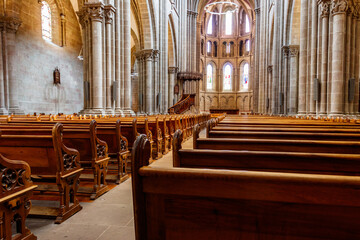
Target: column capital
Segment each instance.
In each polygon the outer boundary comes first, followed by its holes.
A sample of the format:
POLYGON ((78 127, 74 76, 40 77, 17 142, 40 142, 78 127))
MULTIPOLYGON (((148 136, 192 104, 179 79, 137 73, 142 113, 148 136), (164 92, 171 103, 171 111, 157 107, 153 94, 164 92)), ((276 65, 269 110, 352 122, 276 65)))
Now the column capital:
POLYGON ((168 73, 172 74, 176 74, 177 73, 179 68, 174 66, 170 67, 169 66, 168 73))
POLYGON ((267 69, 268 73, 272 73, 273 70, 273 66, 271 65, 269 65, 267 69))
POLYGON ((331 11, 332 14, 334 15, 338 14, 342 14, 346 13, 349 7, 349 1, 347 0, 332 0, 331 11))
POLYGON ((108 6, 107 4, 104 8, 105 23, 107 24, 111 24, 113 23, 114 13, 116 12, 116 8, 110 4, 108 6))
POLYGON ((353 10, 353 17, 358 18, 360 17, 360 2, 356 2, 358 3, 354 3, 353 10))
POLYGON ((91 20, 93 21, 102 22, 104 17, 104 4, 101 2, 97 3, 85 3, 83 8, 85 8, 86 13, 91 20))
POLYGON ((290 52, 289 46, 284 45, 282 48, 283 54, 285 58, 288 58, 289 56, 289 50, 290 52))
POLYGON ((196 11, 188 10, 187 11, 188 16, 190 16, 197 17, 198 13, 196 11))
POLYGON ((254 8, 254 11, 256 15, 260 14, 260 8, 256 8, 255 10, 254 8))
POLYGON ((321 0, 317 3, 320 5, 320 15, 323 19, 323 17, 328 17, 330 13, 330 8, 331 2, 327 0, 321 0))
POLYGON ((19 27, 21 26, 22 22, 19 18, 13 17, 9 17, 3 16, 1 17, 0 18, 0 30, 3 31, 14 33, 16 33, 17 32, 19 27))
POLYGON ((299 45, 289 45, 289 52, 291 57, 297 57, 299 53, 299 45))
POLYGON ((140 60, 146 61, 148 60, 152 60, 154 57, 154 55, 158 54, 158 50, 148 49, 144 49, 142 50, 141 50, 135 53, 136 58, 140 60), (156 52, 157 50, 157 54, 156 52))

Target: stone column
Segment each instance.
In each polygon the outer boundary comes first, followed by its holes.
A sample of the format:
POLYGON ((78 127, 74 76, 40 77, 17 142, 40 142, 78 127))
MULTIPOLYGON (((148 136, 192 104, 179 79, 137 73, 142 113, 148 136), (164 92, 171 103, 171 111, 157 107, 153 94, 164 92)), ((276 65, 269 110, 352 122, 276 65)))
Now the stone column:
POLYGON ((344 85, 345 81, 344 76, 345 40, 346 28, 346 12, 349 6, 348 0, 332 0, 332 4, 331 9, 333 16, 333 47, 332 70, 332 89, 331 96, 332 94, 331 115, 340 115, 344 113, 344 85))
MULTIPOLYGON (((6 90, 5 86, 6 86, 5 82, 5 78, 4 75, 6 74, 0 74, 0 115, 7 115, 8 113, 6 104, 5 99, 5 90, 6 90)), ((5 72, 6 68, 4 67, 5 63, 3 57, 3 51, 0 51, 1 52, 0 57, 0 72, 6 73, 5 72)), ((0 31, 0 49, 3 49, 3 37, 6 33, 3 25, 2 24, 0 31)))
POLYGON ((355 33, 356 37, 355 44, 355 64, 354 69, 355 85, 355 89, 354 108, 354 114, 359 114, 359 92, 360 64, 360 38, 358 37, 360 34, 360 13, 359 2, 356 9, 355 7, 355 11, 354 14, 356 27, 355 28, 355 33))
POLYGON ((159 84, 161 83, 159 80, 159 50, 153 50, 152 55, 153 66, 151 71, 153 84, 152 86, 154 87, 152 89, 153 93, 152 106, 153 112, 152 110, 151 114, 160 113, 160 109, 158 108, 157 95, 160 91, 159 84))
POLYGON ((95 3, 93 4, 85 4, 84 7, 86 7, 90 17, 91 21, 92 33, 91 31, 92 43, 92 81, 90 84, 92 95, 92 109, 91 109, 93 113, 102 113, 104 108, 103 101, 103 50, 102 46, 103 36, 102 37, 103 30, 102 25, 104 14, 104 5, 101 3, 95 3))
POLYGON ((112 80, 112 52, 113 54, 112 44, 111 39, 112 41, 112 31, 113 17, 115 10, 113 6, 109 5, 108 5, 104 7, 105 19, 105 28, 106 34, 105 38, 106 44, 106 113, 109 114, 113 114, 112 107, 112 94, 111 90, 112 80))
POLYGON ((311 76, 309 80, 310 86, 310 90, 309 109, 309 114, 316 114, 316 101, 314 101, 315 91, 313 81, 317 76, 317 34, 318 28, 317 30, 318 22, 317 24, 318 18, 318 13, 317 9, 318 9, 317 1, 311 1, 312 5, 311 6, 312 10, 311 15, 312 13, 311 19, 312 17, 311 24, 311 47, 310 51, 311 51, 310 72, 310 76, 311 76))
POLYGON ((305 114, 306 112, 306 90, 307 68, 307 42, 308 38, 307 34, 308 30, 308 0, 301 0, 301 11, 300 34, 300 53, 299 74, 300 74, 299 78, 299 82, 298 105, 298 113, 301 114, 305 114))
POLYGON ((268 113, 272 113, 273 109, 272 111, 272 79, 273 67, 271 64, 269 67, 268 65, 267 71, 268 75, 267 73, 268 81, 267 79, 268 85, 268 90, 267 88, 268 93, 267 94, 267 98, 265 100, 265 112, 268 113))
POLYGON ((14 17, 0 17, 0 28, 2 31, 2 42, 3 74, 4 78, 0 82, 1 86, 0 91, 4 93, 0 99, 0 111, 4 114, 8 113, 19 114, 24 114, 24 110, 20 109, 18 96, 19 82, 19 74, 17 74, 17 63, 16 44, 15 39, 17 31, 21 24, 21 19, 14 17))
POLYGON ((295 45, 291 45, 289 46, 290 54, 290 66, 289 73, 290 71, 289 90, 289 94, 288 98, 289 100, 289 104, 288 108, 289 110, 288 114, 293 115, 297 114, 298 100, 297 93, 298 95, 298 76, 299 72, 298 70, 299 64, 298 62, 299 46, 295 45))
POLYGON ((280 113, 287 114, 288 108, 288 87, 289 81, 288 77, 289 63, 289 58, 290 50, 289 46, 283 46, 283 55, 284 59, 283 72, 283 80, 284 86, 282 90, 281 91, 283 95, 283 112, 278 112, 280 113))
MULTIPOLYGON (((121 23, 122 19, 121 8, 122 3, 119 1, 115 1, 116 12, 115 15, 115 82, 116 92, 115 109, 115 113, 121 115, 123 114, 121 106, 121 75, 122 60, 121 57, 121 46, 123 39, 122 40, 121 23)), ((139 69, 141 65, 139 62, 139 69)), ((140 69, 139 72, 141 72, 140 69)))
POLYGON ((144 67, 143 71, 144 77, 144 85, 142 86, 146 87, 143 90, 144 96, 143 100, 145 107, 145 113, 150 114, 152 114, 154 110, 154 92, 153 71, 153 64, 154 50, 150 49, 147 49, 142 51, 144 62, 144 67))
POLYGON ((131 42, 130 13, 131 9, 130 4, 130 0, 124 0, 123 2, 123 6, 124 12, 123 10, 124 36, 124 64, 124 101, 123 110, 124 114, 127 114, 134 115, 134 113, 131 108, 131 42))
POLYGON ((328 60, 328 46, 329 20, 330 2, 326 1, 322 1, 324 2, 321 2, 321 11, 322 33, 322 39, 321 48, 322 46, 321 54, 322 52, 321 59, 321 87, 320 106, 320 110, 319 114, 323 115, 327 113, 327 82, 328 60))
POLYGON ((168 74, 169 72, 169 87, 168 91, 169 91, 168 101, 169 107, 173 106, 174 104, 174 89, 176 82, 176 74, 178 70, 178 68, 176 67, 169 67, 168 74))
POLYGON ((255 10, 256 18, 256 25, 255 44, 255 57, 254 72, 253 77, 254 75, 254 80, 253 91, 254 95, 253 97, 254 111, 255 113, 259 113, 259 105, 258 101, 259 97, 259 74, 260 68, 259 64, 260 50, 260 8, 256 8, 255 10))

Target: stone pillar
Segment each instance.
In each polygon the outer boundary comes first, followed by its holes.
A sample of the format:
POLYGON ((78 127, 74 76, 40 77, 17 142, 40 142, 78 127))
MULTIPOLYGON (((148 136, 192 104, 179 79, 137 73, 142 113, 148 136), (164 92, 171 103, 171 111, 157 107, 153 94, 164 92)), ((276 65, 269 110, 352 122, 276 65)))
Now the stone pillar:
POLYGON ((255 10, 256 18, 256 25, 255 44, 255 57, 254 72, 253 77, 254 75, 254 83, 253 87, 254 97, 253 95, 254 111, 255 113, 259 113, 259 96, 259 74, 260 68, 259 64, 260 50, 260 8, 256 8, 255 10))
POLYGON ((113 51, 112 46, 112 31, 113 17, 115 10, 113 6, 109 5, 108 5, 104 7, 105 19, 105 30, 106 34, 105 38, 106 44, 106 113, 109 114, 113 114, 112 107, 112 93, 111 89, 112 81, 112 55, 113 51))
MULTIPOLYGON (((122 37, 121 26, 122 16, 121 12, 122 2, 118 1, 115 1, 116 12, 115 17, 115 84, 116 90, 115 109, 115 113, 121 115, 123 114, 121 104, 121 72, 122 62, 123 64, 121 57, 121 45, 123 40, 122 37)), ((140 69, 140 65, 139 63, 139 67, 140 69)))
POLYGON ((318 9, 317 1, 311 1, 312 5, 311 6, 312 10, 311 15, 312 20, 311 21, 311 47, 310 51, 311 51, 310 72, 310 76, 311 76, 309 80, 310 85, 310 89, 309 110, 309 114, 316 114, 316 101, 314 101, 315 91, 313 81, 317 76, 317 34, 318 28, 317 30, 318 22, 317 24, 318 18, 318 13, 317 9, 318 9))
MULTIPOLYGON (((6 88, 7 84, 5 84, 5 74, 0 74, 0 115, 7 115, 8 113, 8 112, 5 99, 6 99, 7 92, 4 90, 8 90, 6 88)), ((0 49, 3 49, 3 37, 6 33, 6 31, 3 25, 2 24, 0 31, 0 49)), ((5 68, 5 63, 3 58, 3 51, 0 51, 2 54, 0 54, 0 72, 1 72, 5 73, 6 67, 5 68)))
POLYGON ((88 58, 91 59, 89 66, 88 73, 85 74, 90 78, 90 91, 90 107, 81 112, 86 113, 94 113, 99 114, 103 113, 104 106, 103 101, 103 80, 104 76, 103 61, 103 29, 104 7, 103 3, 99 2, 100 3, 85 3, 82 10, 79 14, 84 18, 89 20, 91 27, 89 25, 89 35, 87 36, 89 44, 88 45, 90 49, 88 58))
POLYGON ((18 92, 19 76, 17 73, 17 63, 16 44, 15 39, 17 31, 21 24, 21 19, 14 17, 0 17, 0 28, 2 31, 2 37, 1 41, 2 49, 2 62, 3 78, 0 78, 0 92, 2 96, 0 98, 0 113, 3 114, 11 113, 16 114, 24 114, 24 110, 20 109, 18 92))
POLYGON ((299 50, 299 46, 295 45, 291 45, 289 46, 290 54, 290 66, 289 73, 290 71, 289 89, 289 93, 288 100, 289 98, 288 114, 293 115, 297 114, 298 100, 297 96, 298 92, 298 76, 299 72, 298 69, 299 65, 298 60, 299 50))
POLYGON ((131 41, 130 14, 131 10, 130 5, 130 0, 124 0, 123 3, 123 9, 124 9, 123 13, 124 33, 124 64, 124 101, 123 110, 124 114, 127 114, 134 115, 134 113, 131 108, 131 41))
POLYGON ((323 115, 327 113, 327 82, 328 60, 328 44, 329 20, 330 2, 326 1, 322 1, 324 2, 321 2, 321 11, 322 33, 322 39, 321 48, 322 46, 321 54, 322 52, 321 59, 321 85, 320 106, 320 110, 319 114, 323 115))
POLYGON ((301 0, 301 11, 300 34, 300 53, 299 74, 300 74, 299 78, 299 82, 298 105, 298 113, 301 114, 305 114, 306 112, 306 90, 307 68, 307 47, 308 33, 307 35, 308 29, 308 0, 301 0))
POLYGON ((272 111, 272 79, 273 67, 271 64, 267 69, 267 73, 268 81, 267 79, 268 85, 268 90, 267 88, 268 93, 267 94, 267 98, 265 100, 265 112, 269 114, 272 113, 273 109, 272 111))
POLYGON ((344 76, 345 40, 346 28, 346 12, 349 6, 348 0, 332 0, 332 6, 331 10, 333 15, 333 47, 332 70, 332 89, 331 96, 332 94, 331 115, 340 115, 344 113, 344 85, 345 81, 344 76))
POLYGON ((357 7, 354 13, 356 27, 355 28, 355 33, 356 37, 355 44, 355 62, 354 71, 355 85, 355 89, 354 108, 354 114, 359 114, 359 92, 360 64, 360 38, 358 37, 360 34, 360 9, 358 8, 357 7))
POLYGON ((289 69, 289 58, 290 50, 289 46, 283 46, 283 55, 284 59, 283 72, 283 80, 284 86, 281 92, 283 95, 283 112, 278 112, 280 113, 287 114, 288 108, 288 89, 289 81, 288 77, 289 69))
POLYGON ((168 101, 169 107, 173 106, 175 104, 174 99, 174 89, 176 82, 176 74, 178 70, 178 68, 176 67, 169 67, 168 74, 169 72, 169 87, 168 91, 169 91, 168 101))

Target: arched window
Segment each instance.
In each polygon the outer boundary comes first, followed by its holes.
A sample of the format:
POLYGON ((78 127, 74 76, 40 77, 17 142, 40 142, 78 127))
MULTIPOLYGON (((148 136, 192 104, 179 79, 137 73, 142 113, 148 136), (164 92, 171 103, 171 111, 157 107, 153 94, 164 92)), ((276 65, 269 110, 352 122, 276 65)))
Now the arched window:
POLYGON ((229 42, 226 46, 226 53, 230 54, 230 44, 229 42))
POLYGON ((247 63, 245 63, 243 67, 243 76, 242 89, 244 90, 248 90, 249 78, 249 64, 247 63))
POLYGON ((233 24, 232 13, 233 12, 230 11, 226 12, 225 19, 226 17, 225 24, 225 34, 227 35, 231 35, 232 33, 233 26, 231 25, 233 24))
POLYGON ((207 89, 213 89, 213 68, 211 64, 208 64, 207 69, 207 89))
POLYGON ((52 41, 52 34, 51 15, 51 10, 49 5, 46 1, 42 1, 41 15, 42 27, 42 35, 43 39, 50 41, 52 41))
POLYGON ((248 33, 250 32, 250 25, 249 18, 246 14, 245 27, 245 32, 248 33))
POLYGON ((207 43, 207 53, 211 53, 211 43, 209 40, 207 43))
POLYGON ((213 16, 211 15, 209 19, 209 20, 207 28, 207 34, 209 34, 209 35, 213 34, 213 16))
POLYGON ((250 50, 250 40, 246 40, 246 44, 245 48, 246 46, 246 51, 249 52, 250 50))
POLYGON ((232 81, 232 68, 231 64, 227 63, 224 67, 224 75, 223 86, 223 90, 230 90, 232 89, 231 85, 232 81))

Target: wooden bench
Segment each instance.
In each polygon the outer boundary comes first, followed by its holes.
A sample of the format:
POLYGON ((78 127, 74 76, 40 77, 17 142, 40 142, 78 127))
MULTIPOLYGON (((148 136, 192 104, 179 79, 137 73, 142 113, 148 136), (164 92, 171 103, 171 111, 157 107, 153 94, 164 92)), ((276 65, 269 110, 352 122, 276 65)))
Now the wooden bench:
MULTIPOLYGON (((130 153, 128 146, 128 140, 122 135, 121 130, 121 124, 120 120, 112 123, 108 122, 104 123, 100 121, 97 122, 97 127, 96 129, 98 138, 106 142, 108 146, 108 155, 116 158, 116 170, 115 183, 118 184, 124 181, 129 177, 126 171, 126 165, 127 159, 130 153)), ((6 124, 0 124, 0 129, 9 128, 9 127, 13 128, 24 129, 30 128, 47 129, 52 128, 56 121, 41 121, 39 122, 10 122, 6 124)), ((89 123, 94 120, 87 119, 85 120, 81 120, 67 121, 61 122, 64 126, 65 129, 89 129, 89 123)))
POLYGON ((150 145, 145 136, 141 136, 136 142, 133 151, 133 174, 132 178, 133 190, 134 212, 136 239, 173 239, 267 239, 274 240, 285 239, 289 240, 310 239, 357 239, 360 234, 360 190, 360 176, 344 176, 292 173, 206 169, 175 168, 173 169, 148 166, 149 153, 150 145))
POLYGON ((360 143, 357 141, 332 141, 310 140, 298 140, 276 139, 248 139, 214 138, 199 138, 200 130, 200 126, 196 125, 194 128, 193 139, 193 148, 196 149, 228 150, 238 150, 261 151, 291 152, 325 153, 360 154, 360 143))
POLYGON ((80 154, 77 150, 66 147, 63 142, 63 125, 59 123, 52 128, 52 135, 2 135, 0 138, 0 151, 6 158, 15 159, 22 159, 30 165, 32 177, 37 181, 49 181, 56 184, 59 193, 60 201, 59 207, 45 210, 33 207, 30 214, 44 214, 56 217, 55 223, 61 223, 82 209, 77 198, 77 193, 79 185, 79 179, 80 175, 83 170, 80 165, 80 154))
POLYGON ((1 213, 0 232, 0 239, 9 240, 35 240, 37 239, 26 226, 25 223, 26 218, 29 213, 31 206, 30 198, 32 195, 34 189, 38 186, 33 184, 30 178, 31 174, 30 167, 26 162, 18 160, 11 160, 6 158, 0 154, 0 173, 1 171, 0 180, 0 209, 1 213), (15 232, 13 232, 13 224, 14 228, 15 232))
MULTIPOLYGON (((109 159, 107 151, 108 147, 106 143, 98 138, 97 133, 97 124, 95 120, 92 120, 87 127, 71 126, 67 125, 64 129, 63 134, 63 141, 65 145, 78 150, 80 154, 80 162, 83 168, 90 169, 92 173, 90 177, 94 181, 92 189, 82 188, 79 191, 90 195, 90 199, 95 199, 109 190, 108 186, 106 182, 107 168, 109 159)), ((38 128, 38 126, 30 127, 28 126, 20 131, 16 127, 14 128, 10 126, 1 126, 0 129, 6 135, 47 135, 51 136, 52 132, 50 128, 46 127, 42 128, 38 128)), ((82 178, 86 175, 85 173, 82 178)))

